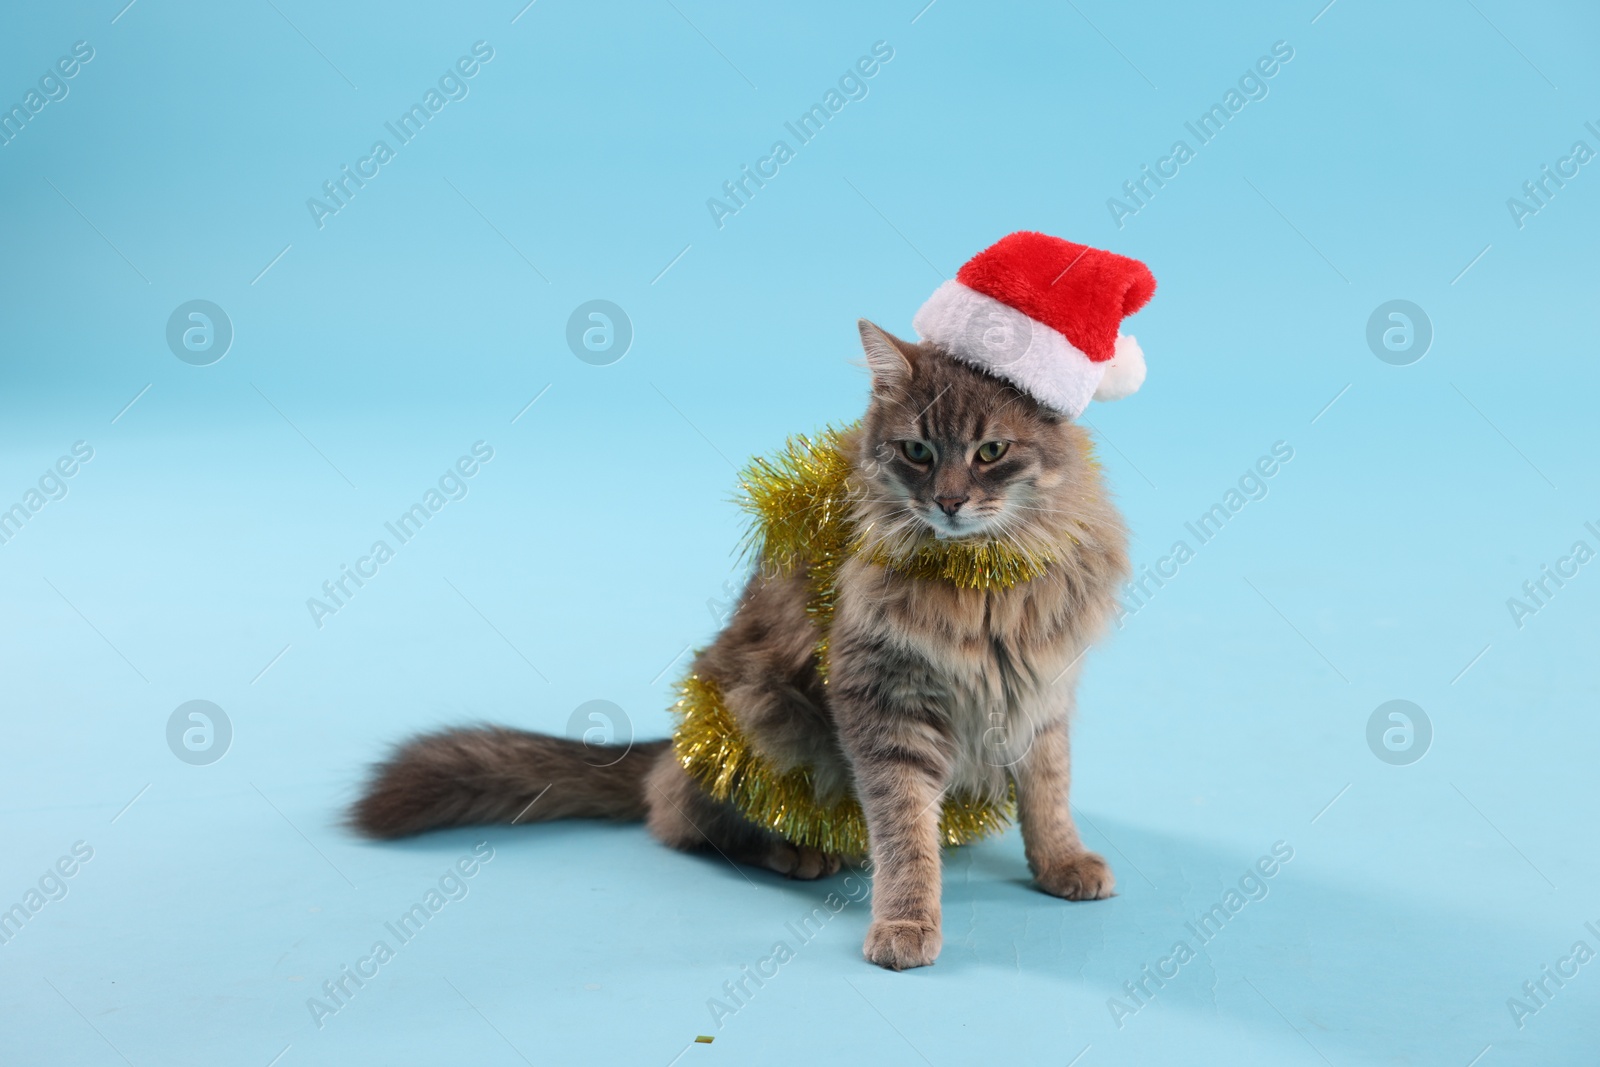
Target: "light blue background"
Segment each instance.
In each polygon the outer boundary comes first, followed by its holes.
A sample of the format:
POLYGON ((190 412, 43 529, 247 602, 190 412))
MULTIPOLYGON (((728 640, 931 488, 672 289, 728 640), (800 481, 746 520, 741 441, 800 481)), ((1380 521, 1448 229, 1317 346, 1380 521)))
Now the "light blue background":
POLYGON ((719 5, 700 0, 416 5, 114 1, 10 6, 0 38, 0 101, 10 106, 79 39, 96 55, 0 155, 0 505, 9 506, 79 439, 95 456, 0 552, 5 748, 0 906, 9 906, 79 839, 95 855, 0 953, 0 1058, 9 1064, 635 1063, 955 1063, 1570 1064, 1595 1060, 1600 963, 1590 963, 1519 1031, 1505 1003, 1600 921, 1595 835, 1597 569, 1591 564, 1518 629, 1505 603, 1597 521, 1593 403, 1600 173, 1590 164, 1519 230, 1505 203, 1600 121, 1596 11, 1578 3, 1115 5, 719 5), (852 903, 719 1030, 706 1004, 842 881, 799 884, 657 847, 641 828, 570 824, 440 834, 402 845, 367 845, 336 824, 365 764, 408 731, 479 718, 557 732, 584 700, 615 700, 640 737, 662 736, 682 650, 711 636, 724 582, 738 580, 732 465, 864 405, 853 323, 863 314, 900 333, 941 278, 1006 231, 1035 228, 1145 259, 1161 287, 1134 321, 1151 373, 1138 397, 1088 413, 1146 565, 1276 442, 1295 450, 1270 487, 1089 659, 1076 734, 1075 806, 1120 877, 1114 900, 1070 905, 1029 889, 1017 833, 946 856, 945 950, 935 967, 896 976, 860 961, 867 907, 852 903), (1117 1028, 1106 1004, 1277 840, 1295 859, 1147 1008, 1117 1028), (304 204, 480 39, 496 51, 469 87, 319 231, 304 204), (495 459, 321 630, 304 605, 479 439, 495 459), (881 39, 895 57, 738 215, 716 228, 704 204, 881 39), (305 1005, 477 841, 495 859, 321 1030, 305 1005), (1280 39, 1295 58, 1121 230, 1105 206, 1280 39), (196 297, 224 306, 237 333, 226 359, 195 368, 165 347, 168 314, 196 297), (565 346, 568 313, 596 297, 625 307, 637 336, 620 363, 592 367, 565 346), (1365 345, 1368 314, 1394 297, 1422 305, 1436 334, 1420 363, 1391 367, 1365 345), (1421 763, 1387 766, 1364 741, 1372 709, 1400 697, 1424 707, 1436 734, 1421 763), (193 698, 225 708, 235 737, 220 763, 189 767, 165 747, 167 716, 193 698))

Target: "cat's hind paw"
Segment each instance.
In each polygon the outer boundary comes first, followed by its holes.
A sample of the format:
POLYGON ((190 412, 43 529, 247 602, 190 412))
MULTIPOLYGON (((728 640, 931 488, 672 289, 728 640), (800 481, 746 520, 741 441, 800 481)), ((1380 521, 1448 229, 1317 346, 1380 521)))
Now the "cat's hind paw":
POLYGON ((802 846, 797 846, 784 841, 773 846, 763 857, 763 865, 776 872, 798 880, 812 880, 833 875, 841 868, 841 856, 802 846))

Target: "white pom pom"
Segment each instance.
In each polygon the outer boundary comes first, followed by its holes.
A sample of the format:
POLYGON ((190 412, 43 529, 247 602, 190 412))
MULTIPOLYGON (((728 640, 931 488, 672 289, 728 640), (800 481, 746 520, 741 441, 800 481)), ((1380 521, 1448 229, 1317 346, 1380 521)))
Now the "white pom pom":
POLYGON ((1118 334, 1113 358, 1104 365, 1104 373, 1094 395, 1095 401, 1108 401, 1121 399, 1135 393, 1145 381, 1146 367, 1142 351, 1133 336, 1118 334))

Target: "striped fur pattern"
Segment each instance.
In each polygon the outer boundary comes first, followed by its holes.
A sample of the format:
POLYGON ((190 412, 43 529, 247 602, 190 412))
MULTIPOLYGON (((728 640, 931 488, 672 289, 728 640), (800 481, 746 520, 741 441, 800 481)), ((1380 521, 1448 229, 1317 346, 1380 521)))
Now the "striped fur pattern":
MULTIPOLYGON (((778 769, 809 767, 822 800, 854 791, 868 819, 876 891, 864 951, 870 961, 893 970, 931 964, 941 950, 939 800, 954 786, 998 798, 1015 787, 1027 861, 1041 890, 1072 901, 1105 898, 1114 888, 1106 861, 1083 846, 1070 813, 1069 717, 1084 653, 1110 620, 1116 586, 1128 575, 1126 531, 1094 464, 1085 432, 1004 382, 928 346, 903 342, 864 321, 859 325, 874 387, 867 416, 846 444, 857 468, 851 482, 856 519, 891 559, 939 537, 998 537, 1056 559, 1044 576, 1006 590, 963 590, 947 583, 913 580, 857 555, 839 570, 826 685, 814 657, 818 634, 805 609, 809 591, 805 577, 755 574, 728 624, 692 667, 718 684, 743 736, 778 769)), ((831 875, 846 858, 795 846, 706 795, 678 764, 665 742, 636 746, 606 767, 582 743, 484 727, 416 738, 379 769, 352 815, 356 827, 373 836, 392 837, 468 822, 529 822, 565 817, 644 818, 652 834, 673 848, 705 849, 802 879, 831 875)))

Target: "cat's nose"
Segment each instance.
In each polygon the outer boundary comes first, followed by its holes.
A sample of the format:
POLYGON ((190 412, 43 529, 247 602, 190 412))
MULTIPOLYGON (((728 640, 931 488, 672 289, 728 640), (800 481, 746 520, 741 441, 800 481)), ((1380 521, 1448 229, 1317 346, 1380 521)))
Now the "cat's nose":
POLYGON ((938 496, 934 500, 947 516, 954 516, 970 497, 963 495, 961 496, 938 496))

